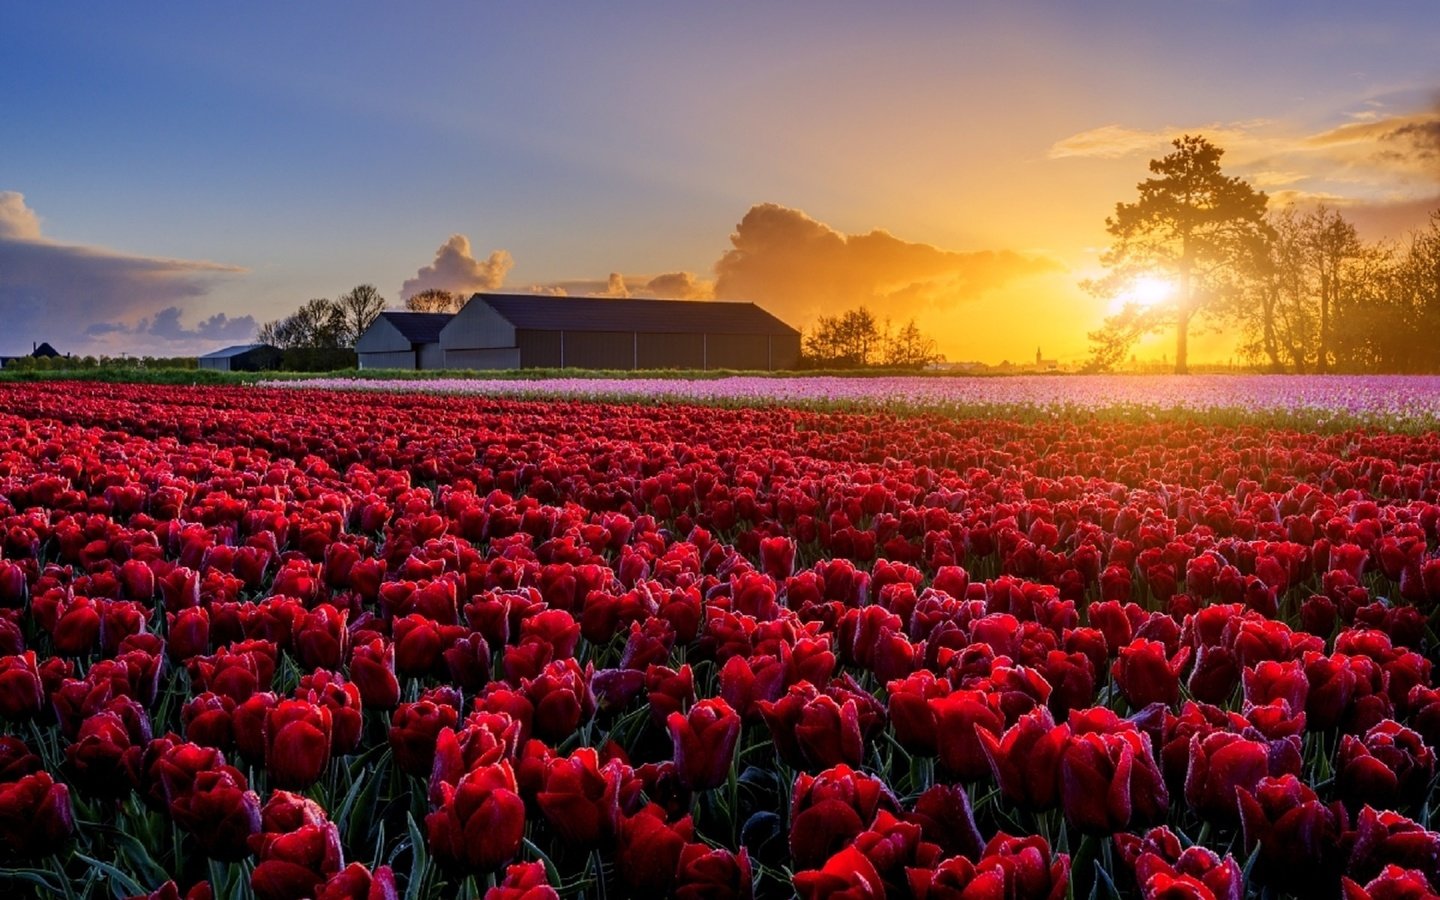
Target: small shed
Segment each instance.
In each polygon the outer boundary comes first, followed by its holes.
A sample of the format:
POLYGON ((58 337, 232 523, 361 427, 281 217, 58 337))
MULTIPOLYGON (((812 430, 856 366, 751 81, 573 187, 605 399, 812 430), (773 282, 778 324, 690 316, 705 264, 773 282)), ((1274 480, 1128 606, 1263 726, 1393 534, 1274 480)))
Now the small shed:
POLYGON ((227 347, 199 357, 198 364, 200 369, 223 371, 258 371, 276 369, 280 365, 282 354, 278 348, 268 344, 246 344, 227 347))
POLYGON ((774 370, 794 368, 800 355, 800 332, 751 302, 585 297, 478 293, 444 327, 439 335, 446 369, 534 368, 651 369, 661 368, 774 370))
POLYGON ((453 314, 400 311, 387 311, 381 313, 355 343, 359 369, 445 369, 444 355, 440 341, 441 330, 453 319, 453 314))

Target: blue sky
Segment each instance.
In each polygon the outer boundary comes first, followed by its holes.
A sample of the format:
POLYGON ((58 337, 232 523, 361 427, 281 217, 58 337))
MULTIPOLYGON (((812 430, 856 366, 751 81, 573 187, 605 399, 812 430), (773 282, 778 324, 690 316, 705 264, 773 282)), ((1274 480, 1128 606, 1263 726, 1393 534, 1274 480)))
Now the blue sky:
MULTIPOLYGON (((42 339, 92 349, 193 352, 244 330, 231 320, 274 318, 303 301, 371 281, 391 300, 453 233, 466 235, 476 259, 504 249, 513 260, 504 288, 604 285, 612 272, 640 291, 651 276, 685 271, 708 283, 737 225, 756 204, 774 203, 847 236, 881 229, 963 266, 966 253, 1004 250, 1047 262, 991 281, 959 278, 894 312, 931 319, 956 358, 1000 358, 1034 341, 967 334, 963 322, 994 322, 1002 309, 1052 321, 1057 355, 1079 351, 1101 305, 1077 292, 1112 204, 1127 197, 1170 131, 1218 133, 1237 169, 1274 193, 1352 204, 1380 230, 1401 231, 1440 190, 1440 160, 1415 149, 1402 165, 1378 165, 1358 147, 1314 140, 1350 123, 1431 123, 1440 84, 1440 4, 1193 3, 761 4, 43 4, 0 0, 5 62, 0 79, 0 192, 13 192, 11 237, 61 244, 97 278, 134 279, 135 259, 179 262, 93 300, 64 300, 65 280, 31 253, 0 272, 0 302, 27 333, 0 333, 0 354, 42 339), (154 334, 157 316, 178 307, 180 327, 154 334)), ((881 308, 912 272, 859 273, 881 308)), ((802 321, 822 301, 806 297, 783 312, 802 321)))

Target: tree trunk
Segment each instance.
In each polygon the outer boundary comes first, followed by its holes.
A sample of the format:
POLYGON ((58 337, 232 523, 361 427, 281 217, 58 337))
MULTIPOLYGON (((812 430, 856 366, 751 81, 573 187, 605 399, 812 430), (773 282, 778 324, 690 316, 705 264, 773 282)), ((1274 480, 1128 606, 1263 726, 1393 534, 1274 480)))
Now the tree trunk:
POLYGON ((1182 311, 1177 318, 1177 336, 1175 370, 1176 375, 1188 375, 1188 366, 1187 351, 1189 315, 1182 311))
POLYGON ((1279 355, 1279 349, 1275 326, 1275 309, 1278 304, 1278 299, 1272 287, 1268 286, 1264 289, 1262 305, 1262 341, 1265 352, 1269 359, 1269 368, 1272 373, 1283 372, 1284 368, 1279 355))
POLYGON ((1318 336, 1317 367, 1316 371, 1323 374, 1327 372, 1329 367, 1329 322, 1331 285, 1329 276, 1325 273, 1322 260, 1322 271, 1320 281, 1320 294, 1318 336))

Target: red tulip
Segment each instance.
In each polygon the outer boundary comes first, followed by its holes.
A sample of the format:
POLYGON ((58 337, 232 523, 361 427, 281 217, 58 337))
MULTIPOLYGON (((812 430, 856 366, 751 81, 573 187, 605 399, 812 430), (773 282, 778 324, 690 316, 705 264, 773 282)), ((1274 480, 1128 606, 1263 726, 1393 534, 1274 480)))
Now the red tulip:
POLYGON ((1440 833, 1426 829, 1412 820, 1394 812, 1364 807, 1358 815, 1347 870, 1351 877, 1362 882, 1379 876, 1385 867, 1393 865, 1422 871, 1435 890, 1440 891, 1440 833))
POLYGON ((1292 774, 1279 777, 1261 779, 1254 791, 1239 788, 1238 797, 1245 852, 1249 854, 1259 847, 1257 874, 1267 882, 1283 889, 1305 892, 1327 891, 1334 888, 1341 864, 1339 849, 1346 824, 1343 808, 1336 804, 1327 807, 1320 802, 1314 792, 1292 774))
POLYGON ((1132 708, 1138 709, 1156 701, 1172 706, 1178 701, 1180 680, 1179 676, 1189 658, 1189 648, 1183 648, 1172 657, 1167 658, 1165 645, 1157 641, 1138 639, 1120 648, 1118 657, 1112 669, 1115 684, 1132 708))
POLYGON ((634 815, 621 818, 618 833, 617 868, 626 887, 635 894, 652 893, 659 895, 666 893, 674 882, 679 858, 684 847, 693 837, 693 828, 689 815, 673 823, 667 822, 663 808, 651 802, 634 815))
POLYGON ((1412 802, 1414 798, 1424 794, 1435 771, 1436 754, 1417 733, 1387 718, 1368 730, 1362 740, 1348 734, 1342 736, 1335 764, 1341 796, 1353 807, 1368 805, 1380 808, 1392 808, 1412 802))
POLYGON ((601 764, 595 749, 581 747, 570 756, 553 758, 547 766, 543 788, 536 796, 537 803, 553 827, 567 843, 590 848, 610 841, 619 823, 618 793, 622 775, 620 763, 601 764))
POLYGON ((994 776, 1006 798, 1024 809, 1040 813, 1058 806, 1060 792, 1059 761, 1069 742, 1070 730, 1065 726, 1056 726, 1048 710, 1042 707, 1020 717, 1016 724, 999 737, 983 729, 976 731, 994 776))
POLYGON ((278 787, 302 789, 316 782, 323 773, 331 753, 332 719, 328 708, 300 700, 284 700, 265 713, 265 764, 273 783, 278 787))
POLYGON ((835 852, 867 828, 881 808, 898 813, 898 803, 888 787, 881 779, 860 773, 842 763, 814 777, 802 772, 797 778, 792 792, 790 826, 790 848, 795 868, 817 868, 835 852))
POLYGON ((672 895, 677 900, 750 900, 753 896, 752 872, 747 851, 742 847, 737 854, 723 848, 713 848, 706 844, 687 843, 680 853, 672 895))
POLYGON ((1133 823, 1155 822, 1168 809, 1168 792, 1150 750, 1148 738, 1135 731, 1101 732, 1074 733, 1061 755, 1060 771, 1061 803, 1068 823, 1082 830, 1105 834, 1126 829, 1133 823))
POLYGON ((258 900, 300 900, 314 896, 322 884, 342 870, 343 862, 338 830, 332 822, 304 824, 288 832, 264 832, 253 835, 249 842, 260 860, 251 874, 251 886, 258 900))
POLYGON ((75 829, 68 788, 55 782, 48 773, 43 771, 21 777, 15 781, 0 785, 0 844, 5 854, 25 859, 31 859, 54 853, 67 842, 75 829))
POLYGON ((436 697, 411 703, 401 703, 394 712, 389 731, 389 742, 398 765, 403 772, 420 777, 429 776, 435 763, 437 737, 443 729, 454 728, 460 719, 457 707, 436 697))
POLYGON ((979 731, 987 731, 996 737, 1004 731, 1004 721, 995 698, 985 692, 974 690, 958 690, 944 696, 932 698, 927 701, 936 723, 936 736, 940 765, 957 779, 964 781, 978 780, 989 772, 989 764, 978 736, 979 731))
POLYGON ((700 701, 684 714, 677 712, 671 713, 667 722, 674 750, 674 761, 681 785, 690 790, 707 790, 718 787, 728 779, 741 727, 740 716, 721 698, 712 698, 700 701))
POLYGON ((178 793, 171 798, 169 808, 171 817, 178 826, 191 834, 202 853, 214 859, 232 861, 244 858, 248 853, 248 838, 259 831, 261 824, 261 809, 258 796, 249 789, 239 772, 229 767, 198 771, 189 790, 178 793))
POLYGON ((467 870, 484 872, 497 870, 514 857, 520 848, 525 826, 525 806, 519 796, 514 774, 507 761, 468 772, 455 786, 443 785, 441 805, 426 817, 427 834, 432 851, 439 860, 467 870))
POLYGON ((0 657, 0 717, 12 722, 27 719, 37 714, 44 704, 45 696, 35 652, 28 651, 22 654, 0 657))
POLYGON ((394 645, 382 639, 376 639, 365 644, 352 647, 348 678, 356 685, 367 708, 391 710, 399 703, 400 689, 396 674, 394 645))
POLYGON ((1184 793, 1186 801, 1195 812, 1203 817, 1225 822, 1238 818, 1237 791, 1243 789, 1253 793, 1261 778, 1300 774, 1302 767, 1300 738, 1264 742, 1225 732, 1217 732, 1202 737, 1198 734, 1192 736, 1184 793))
POLYGON ((500 883, 486 891, 483 900, 559 900, 559 893, 549 885, 544 864, 539 862, 511 864, 500 883))
POLYGON ((316 889, 315 900, 398 900, 399 896, 392 870, 389 866, 380 866, 372 872, 361 863, 352 862, 349 866, 331 876, 316 889))

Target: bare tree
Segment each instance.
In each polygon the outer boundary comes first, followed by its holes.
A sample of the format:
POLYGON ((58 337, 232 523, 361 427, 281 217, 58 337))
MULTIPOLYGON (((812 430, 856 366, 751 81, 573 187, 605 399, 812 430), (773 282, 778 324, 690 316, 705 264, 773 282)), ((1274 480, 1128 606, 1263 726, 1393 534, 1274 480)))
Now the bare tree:
POLYGON ((313 298, 300 307, 296 312, 281 319, 265 323, 258 331, 257 337, 260 342, 267 343, 282 349, 309 348, 334 348, 343 346, 348 330, 345 314, 337 303, 326 298, 313 298))
POLYGON ((454 313, 459 311, 467 301, 460 296, 445 289, 431 288, 419 292, 405 299, 404 305, 407 310, 417 312, 454 313))
POLYGON ((370 284, 361 284, 341 296, 335 304, 340 312, 342 319, 341 340, 343 346, 353 346, 359 338, 370 326, 385 308, 385 301, 375 286, 370 284))

